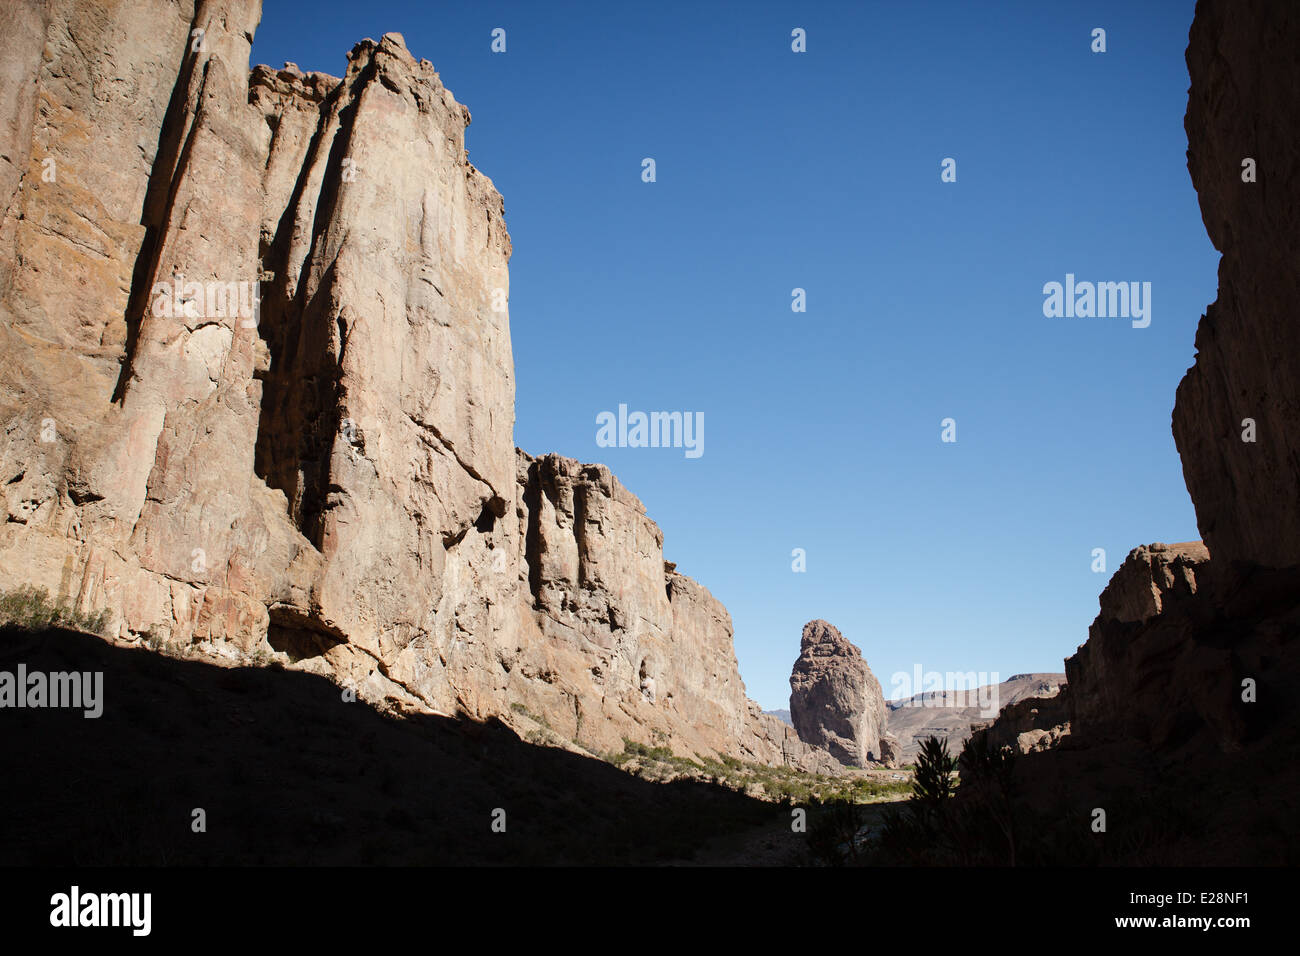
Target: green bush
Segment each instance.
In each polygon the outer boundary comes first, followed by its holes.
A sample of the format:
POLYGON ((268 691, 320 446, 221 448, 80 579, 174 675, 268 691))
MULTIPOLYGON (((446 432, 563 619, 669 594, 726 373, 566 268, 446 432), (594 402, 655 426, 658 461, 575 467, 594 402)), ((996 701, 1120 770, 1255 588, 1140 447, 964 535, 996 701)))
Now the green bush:
POLYGON ((0 593, 0 624, 10 625, 29 630, 38 630, 51 627, 62 627, 103 635, 108 627, 110 616, 106 609, 92 615, 81 613, 64 602, 54 603, 45 589, 41 588, 24 587, 15 591, 0 593))

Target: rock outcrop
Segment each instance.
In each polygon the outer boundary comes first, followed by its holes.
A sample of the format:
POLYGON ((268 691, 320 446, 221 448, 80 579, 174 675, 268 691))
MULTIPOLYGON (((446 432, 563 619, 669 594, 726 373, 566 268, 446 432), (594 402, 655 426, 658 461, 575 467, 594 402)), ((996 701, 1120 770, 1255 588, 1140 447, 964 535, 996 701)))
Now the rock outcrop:
POLYGON ((887 730, 900 740, 900 759, 907 761, 915 758, 924 740, 931 736, 947 741, 950 753, 958 754, 974 728, 988 725, 1003 710, 1027 698, 1052 698, 1065 681, 1065 673, 1026 673, 1013 675, 1005 681, 973 687, 968 685, 979 678, 976 674, 962 675, 969 683, 962 689, 925 691, 907 698, 887 701, 887 730))
POLYGON ((898 738, 893 734, 886 732, 880 736, 880 750, 879 761, 881 765, 887 768, 895 768, 899 766, 904 758, 903 747, 898 738))
MULTIPOLYGON (((792 722, 800 740, 812 746, 823 749, 846 766, 863 767, 882 760, 881 736, 885 731, 886 712, 882 689, 863 658, 860 649, 844 638, 834 626, 823 620, 814 620, 804 626, 801 642, 801 651, 792 671, 790 709, 792 722)), ((896 741, 891 741, 891 753, 897 753, 896 741)))
POLYGON ((9 3, 0 72, 0 247, 0 472, 8 518, 0 527, 0 589, 39 585, 84 612, 110 611, 115 635, 193 645, 233 658, 261 655, 356 686, 362 697, 479 719, 495 716, 568 747, 617 751, 624 737, 694 752, 813 767, 832 763, 747 699, 736 665, 729 614, 705 589, 663 563, 661 531, 607 469, 553 456, 533 459, 513 447, 514 373, 507 308, 511 246, 499 193, 467 159, 463 137, 471 116, 395 32, 355 46, 343 77, 248 65, 260 0, 139 0, 86 4, 65 0, 9 3))
POLYGON ((1194 713, 1213 723, 1233 723, 1231 702, 1234 695, 1230 680, 1233 669, 1230 648, 1199 639, 1195 626, 1197 593, 1205 595, 1211 557, 1201 542, 1154 544, 1134 549, 1120 566, 1099 598, 1100 612, 1089 629, 1089 638, 1065 664, 1071 704, 1070 724, 1076 734, 1105 737, 1124 735, 1159 747, 1194 713))
POLYGON ((1088 630, 1088 639, 1065 663, 1067 692, 1058 696, 1039 694, 1005 705, 986 733, 989 743, 1024 751, 1054 747, 1070 733, 1078 746, 1121 740, 1154 748, 1174 746, 1201 735, 1226 750, 1239 748, 1246 730, 1246 711, 1240 698, 1241 656, 1214 626, 1214 619, 1222 613, 1213 589, 1211 555, 1200 541, 1171 544, 1154 543, 1134 549, 1114 574, 1099 598, 1100 612, 1088 630))
POLYGON ((1071 730, 1071 712, 1069 704, 1069 684, 1059 684, 1043 696, 1022 697, 1006 704, 992 722, 987 721, 972 725, 970 736, 978 746, 982 736, 986 746, 994 752, 1007 748, 1020 754, 1051 749, 1060 745, 1071 730))
POLYGON ((646 515, 643 504, 603 465, 584 464, 555 454, 536 458, 519 451, 516 495, 517 535, 524 548, 519 584, 524 603, 521 637, 502 660, 509 677, 506 694, 563 735, 601 752, 621 747, 621 736, 636 727, 638 738, 669 739, 686 750, 725 752, 756 761, 831 770, 833 763, 800 742, 791 729, 747 698, 738 672, 730 613, 705 589, 664 560, 662 531, 646 515))

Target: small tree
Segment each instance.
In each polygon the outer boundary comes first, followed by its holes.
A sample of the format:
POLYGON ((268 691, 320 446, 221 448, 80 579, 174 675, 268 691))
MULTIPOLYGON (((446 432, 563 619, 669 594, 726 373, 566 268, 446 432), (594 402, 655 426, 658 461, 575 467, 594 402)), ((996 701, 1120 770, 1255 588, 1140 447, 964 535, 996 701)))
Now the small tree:
POLYGON ((949 816, 950 799, 955 791, 953 777, 957 760, 949 753, 946 742, 932 736, 923 742, 918 755, 912 785, 912 798, 905 805, 907 812, 886 811, 881 844, 886 853, 897 860, 925 864, 945 861, 951 851, 949 816))
POLYGON ((927 809, 940 807, 955 791, 953 775, 957 767, 957 760, 948 751, 946 740, 941 741, 932 735, 923 742, 919 753, 912 788, 914 799, 921 802, 927 809))

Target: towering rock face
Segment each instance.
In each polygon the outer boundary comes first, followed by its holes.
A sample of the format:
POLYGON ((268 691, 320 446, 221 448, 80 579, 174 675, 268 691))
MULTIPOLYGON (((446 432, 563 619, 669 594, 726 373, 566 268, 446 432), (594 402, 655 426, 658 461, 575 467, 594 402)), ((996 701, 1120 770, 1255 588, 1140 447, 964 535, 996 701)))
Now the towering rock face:
POLYGON ((1221 253, 1218 299, 1208 307, 1196 334, 1196 359, 1178 388, 1171 425, 1204 542, 1141 547, 1132 552, 1107 585, 1087 642, 1066 662, 1073 735, 1084 740, 1135 739, 1156 747, 1200 738, 1230 752, 1284 719, 1281 713, 1243 702, 1243 680, 1259 687, 1260 699, 1294 699, 1300 685, 1291 613, 1300 579, 1300 327, 1295 306, 1300 299, 1300 220, 1300 154, 1294 135, 1300 124, 1300 71, 1294 53, 1300 41, 1300 8, 1281 0, 1245 4, 1222 0, 1199 0, 1186 55, 1191 84, 1186 115, 1188 165, 1210 239, 1221 253))
POLYGON ((1298 683, 1288 607, 1293 605, 1300 562, 1300 327, 1295 316, 1300 296, 1300 224, 1295 213, 1300 197, 1300 154, 1294 136, 1300 125, 1300 71, 1294 53, 1300 38, 1300 11, 1291 2, 1199 0, 1186 55, 1191 84, 1185 121, 1188 138, 1188 165, 1210 239, 1221 252, 1218 300, 1207 308, 1196 333, 1196 360, 1177 390, 1172 426, 1204 544, 1152 545, 1132 553, 1105 590, 1088 641, 1067 664, 1075 734, 1095 740, 1124 735, 1158 746, 1200 737, 1230 752, 1282 716, 1242 702, 1242 681, 1268 686, 1268 697, 1294 695, 1298 683))
MULTIPOLYGON (((801 651, 792 671, 790 710, 792 723, 800 739, 810 745, 824 749, 843 764, 858 767, 882 760, 881 736, 885 731, 886 709, 881 686, 863 659, 860 649, 844 638, 834 626, 823 620, 814 620, 804 626, 801 642, 801 651)), ((890 760, 897 756, 896 741, 889 740, 890 760)))
POLYGON ((0 590, 35 584, 85 611, 109 610, 118 637, 152 636, 240 659, 259 652, 355 685, 363 697, 543 729, 571 746, 618 751, 624 736, 678 750, 816 767, 830 763, 747 699, 736 665, 729 614, 705 589, 663 563, 661 531, 607 469, 553 456, 534 460, 513 448, 514 378, 507 307, 510 246, 500 194, 467 159, 463 137, 470 118, 427 61, 413 59, 398 33, 354 47, 344 77, 247 66, 259 0, 21 0, 8 5, 0 52, 0 423, 0 472, 8 518, 0 527, 0 590))
POLYGON ((356 678, 392 674, 426 700, 445 705, 454 700, 452 642, 463 629, 488 648, 510 624, 514 574, 489 574, 491 552, 518 553, 506 515, 513 493, 513 372, 506 312, 492 309, 493 294, 506 289, 509 247, 499 194, 465 159, 462 134, 470 116, 394 34, 355 47, 344 79, 247 67, 261 4, 254 2, 156 3, 43 4, 45 52, 32 76, 9 77, 39 105, 29 141, 3 224, 16 255, 3 292, 6 442, 3 467, 11 519, 0 533, 4 585, 34 582, 83 607, 118 611, 121 633, 152 632, 175 641, 220 640, 246 652, 265 643, 356 678))
POLYGON ((1200 0, 1186 53, 1191 82, 1185 125, 1189 141, 1188 164, 1210 240, 1221 253, 1218 299, 1208 307, 1196 334, 1197 359, 1178 388, 1172 426, 1202 535, 1217 565, 1244 563, 1276 568, 1300 566, 1300 425, 1300 324, 1295 313, 1300 292, 1300 153, 1294 132, 1300 127, 1300 94, 1294 50, 1300 33, 1300 7, 1286 0, 1235 3, 1230 0, 1200 0), (1254 181, 1243 181, 1247 159, 1254 168, 1254 181), (1253 420, 1254 441, 1242 440, 1250 427, 1253 420))

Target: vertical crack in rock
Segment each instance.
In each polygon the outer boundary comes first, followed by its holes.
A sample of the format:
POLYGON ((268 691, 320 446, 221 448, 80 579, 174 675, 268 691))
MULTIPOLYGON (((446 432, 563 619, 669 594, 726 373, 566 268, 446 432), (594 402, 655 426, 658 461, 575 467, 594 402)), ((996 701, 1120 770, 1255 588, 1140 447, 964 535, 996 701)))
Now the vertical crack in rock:
POLYGON ((269 372, 265 374, 255 458, 255 472, 270 486, 284 491, 293 522, 318 549, 322 547, 333 456, 342 420, 341 365, 346 321, 342 311, 333 312, 338 249, 323 250, 328 228, 334 221, 343 180, 344 160, 350 152, 358 104, 356 90, 373 80, 376 68, 371 59, 352 77, 339 83, 323 105, 289 204, 282 216, 266 257, 277 278, 262 305, 261 321, 269 353, 269 372), (303 265, 289 261, 294 232, 309 213, 311 220, 305 263, 323 259, 328 263, 312 295, 298 270, 303 265), (309 181, 318 187, 308 207, 303 206, 309 181))
POLYGON ((141 328, 151 301, 151 289, 157 269, 160 250, 160 234, 171 217, 178 172, 184 168, 193 133, 192 108, 197 102, 191 91, 196 67, 201 67, 206 75, 207 60, 203 53, 192 49, 193 31, 199 27, 204 5, 200 3, 182 41, 182 51, 176 77, 158 135, 153 161, 139 219, 145 231, 134 266, 125 318, 126 334, 118 379, 113 392, 113 401, 122 403, 130 380, 141 328))

